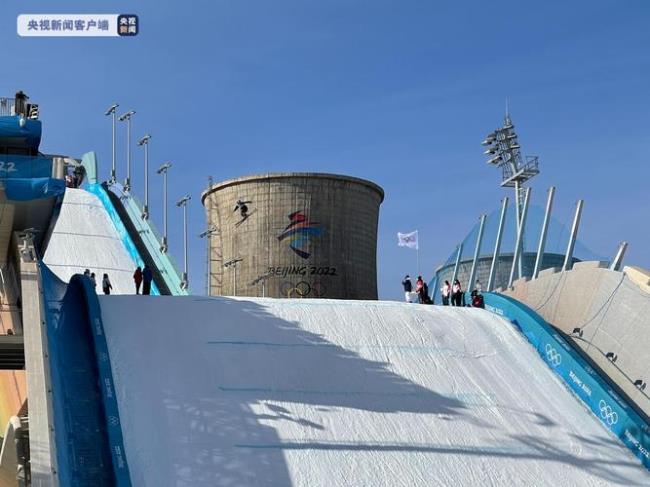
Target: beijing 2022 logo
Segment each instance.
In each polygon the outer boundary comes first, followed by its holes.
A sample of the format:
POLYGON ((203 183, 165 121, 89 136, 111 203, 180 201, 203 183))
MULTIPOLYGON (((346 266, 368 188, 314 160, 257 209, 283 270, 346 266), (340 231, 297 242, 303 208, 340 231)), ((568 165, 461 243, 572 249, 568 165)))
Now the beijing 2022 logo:
POLYGON ((308 250, 312 238, 322 236, 323 230, 319 223, 311 221, 302 211, 297 211, 288 215, 290 223, 278 237, 278 241, 288 240, 290 248, 303 259, 307 259, 311 254, 308 250))

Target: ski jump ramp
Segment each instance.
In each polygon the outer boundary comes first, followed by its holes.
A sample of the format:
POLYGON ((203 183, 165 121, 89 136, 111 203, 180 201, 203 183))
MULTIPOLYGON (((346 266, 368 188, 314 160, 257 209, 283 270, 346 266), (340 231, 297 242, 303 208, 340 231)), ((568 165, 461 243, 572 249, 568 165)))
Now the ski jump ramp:
POLYGON ((143 486, 410 486, 495 485, 548 486, 649 485, 650 476, 640 463, 562 384, 525 339, 503 318, 478 309, 423 306, 385 302, 174 297, 99 296, 132 485, 143 486))

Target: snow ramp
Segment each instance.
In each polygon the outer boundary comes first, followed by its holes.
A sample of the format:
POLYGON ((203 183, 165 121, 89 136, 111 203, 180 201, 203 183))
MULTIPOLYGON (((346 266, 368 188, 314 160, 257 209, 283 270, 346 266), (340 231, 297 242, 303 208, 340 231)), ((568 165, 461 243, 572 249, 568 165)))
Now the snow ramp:
POLYGON ((95 273, 97 282, 97 292, 102 293, 101 284, 103 273, 109 274, 114 294, 134 294, 133 272, 138 265, 143 265, 142 261, 132 245, 128 245, 126 231, 119 232, 104 205, 98 196, 82 189, 67 188, 44 253, 43 261, 59 279, 68 283, 74 274, 82 274, 86 268, 95 273))
POLYGON ((376 486, 523 485, 528 486, 649 485, 650 476, 637 459, 572 395, 510 323, 483 310, 435 307, 384 302, 173 297, 99 296, 131 480, 137 486, 248 486, 265 485, 322 486, 376 486))

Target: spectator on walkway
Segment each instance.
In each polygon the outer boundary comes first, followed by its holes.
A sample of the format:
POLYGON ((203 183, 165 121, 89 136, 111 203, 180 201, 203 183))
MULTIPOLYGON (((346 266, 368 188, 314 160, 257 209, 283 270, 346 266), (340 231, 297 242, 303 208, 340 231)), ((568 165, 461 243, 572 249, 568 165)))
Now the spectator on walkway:
POLYGON ((482 295, 476 290, 473 290, 471 294, 472 298, 472 307, 481 308, 485 308, 484 299, 482 295))
POLYGON ((455 306, 462 306, 462 288, 460 283, 458 279, 456 279, 452 287, 452 305, 455 306))
POLYGON ((90 273, 90 271, 87 267, 84 271, 83 276, 86 277, 90 278, 91 271, 90 273))
POLYGON ((447 307, 450 303, 451 289, 451 285, 448 280, 444 280, 446 281, 441 289, 442 301, 442 305, 447 307))
POLYGON ((96 277, 95 273, 91 273, 90 275, 90 279, 92 283, 94 289, 96 289, 97 282, 96 281, 96 277))
POLYGON ((417 295, 418 299, 418 303, 423 304, 424 302, 423 292, 424 280, 423 282, 422 276, 418 276, 416 283, 416 289, 415 291, 417 295))
POLYGON ((142 271, 143 285, 143 295, 150 295, 151 289, 151 285, 153 278, 152 270, 145 263, 145 265, 142 271))
POLYGON ((425 280, 422 288, 423 304, 433 304, 433 303, 429 295, 429 290, 428 285, 425 280))
POLYGON ((106 296, 111 294, 112 285, 109 279, 108 274, 104 273, 103 276, 102 284, 103 292, 106 296))
POLYGON ((138 266, 135 271, 133 275, 136 291, 136 295, 140 295, 140 289, 143 279, 142 267, 138 266))
POLYGON ((411 301, 412 283, 409 275, 406 275, 402 283, 405 294, 405 301, 408 303, 412 302, 411 301))
POLYGON ((476 282, 474 289, 478 294, 482 294, 482 285, 480 281, 480 280, 477 279, 476 282))

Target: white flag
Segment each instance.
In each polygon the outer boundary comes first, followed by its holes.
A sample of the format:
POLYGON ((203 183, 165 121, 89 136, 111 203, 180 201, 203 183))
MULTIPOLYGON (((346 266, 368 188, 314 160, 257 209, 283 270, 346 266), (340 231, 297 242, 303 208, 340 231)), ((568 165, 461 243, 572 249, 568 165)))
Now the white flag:
POLYGON ((402 233, 398 232, 397 237, 398 235, 398 246, 408 247, 414 249, 418 249, 418 230, 408 233, 402 233))

